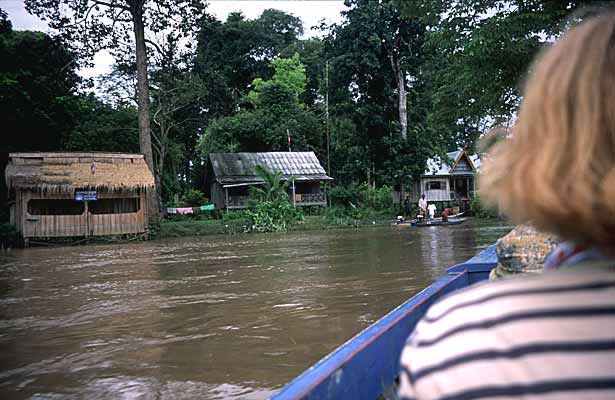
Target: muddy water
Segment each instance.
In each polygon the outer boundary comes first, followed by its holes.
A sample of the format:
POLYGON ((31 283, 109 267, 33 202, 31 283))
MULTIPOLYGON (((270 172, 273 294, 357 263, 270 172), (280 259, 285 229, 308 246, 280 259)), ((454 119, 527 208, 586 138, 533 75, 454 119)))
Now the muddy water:
POLYGON ((222 236, 119 245, 29 249, 0 256, 0 398, 112 398, 147 399, 200 398, 208 399, 231 398, 259 399, 266 397, 334 348, 442 275, 447 266, 462 262, 507 232, 511 227, 473 224, 470 220, 463 225, 443 228, 402 228, 390 227, 272 235, 222 236))

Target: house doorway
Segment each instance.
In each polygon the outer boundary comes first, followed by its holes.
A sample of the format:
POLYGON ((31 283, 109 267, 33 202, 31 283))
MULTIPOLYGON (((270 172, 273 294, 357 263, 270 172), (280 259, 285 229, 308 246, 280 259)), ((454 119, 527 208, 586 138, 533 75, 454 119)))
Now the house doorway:
POLYGON ((470 200, 473 195, 473 177, 457 177, 452 179, 452 184, 454 199, 464 201, 470 200))

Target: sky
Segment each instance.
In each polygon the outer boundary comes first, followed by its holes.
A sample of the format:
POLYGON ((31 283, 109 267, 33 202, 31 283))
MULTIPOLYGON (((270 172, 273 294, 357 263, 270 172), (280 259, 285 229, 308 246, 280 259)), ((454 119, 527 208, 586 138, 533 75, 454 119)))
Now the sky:
MULTIPOLYGON (((322 19, 329 23, 341 22, 340 12, 346 9, 342 0, 212 0, 208 0, 208 12, 223 21, 232 11, 241 11, 249 19, 257 18, 265 9, 273 8, 281 10, 301 18, 304 25, 304 37, 312 37, 317 35, 310 28, 319 24, 322 19)), ((7 12, 15 30, 36 30, 50 32, 47 24, 36 17, 29 14, 25 11, 23 0, 0 0, 0 7, 7 12)), ((94 58, 94 67, 81 70, 80 74, 85 77, 93 77, 110 72, 114 59, 107 51, 101 51, 94 58)))

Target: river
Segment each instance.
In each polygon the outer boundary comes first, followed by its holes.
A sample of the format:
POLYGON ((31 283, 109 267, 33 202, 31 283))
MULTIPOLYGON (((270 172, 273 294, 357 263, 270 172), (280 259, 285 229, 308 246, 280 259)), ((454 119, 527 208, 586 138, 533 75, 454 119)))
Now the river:
POLYGON ((14 250, 0 256, 0 399, 110 398, 133 399, 259 399, 266 398, 317 360, 444 274, 446 267, 466 260, 510 230, 510 226, 469 221, 459 226, 420 228, 381 227, 268 235, 213 236, 124 244, 14 250))

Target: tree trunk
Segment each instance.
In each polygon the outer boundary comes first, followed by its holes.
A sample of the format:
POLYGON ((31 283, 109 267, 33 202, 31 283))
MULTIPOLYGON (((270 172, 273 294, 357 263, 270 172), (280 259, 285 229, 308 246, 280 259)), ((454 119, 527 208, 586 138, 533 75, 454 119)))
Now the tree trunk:
POLYGON ((137 84, 137 93, 139 133, 140 150, 144 157, 146 163, 156 178, 156 191, 148 191, 148 213, 150 226, 159 224, 160 204, 156 195, 159 189, 158 185, 161 179, 157 176, 154 165, 151 142, 150 112, 149 105, 149 90, 147 66, 147 60, 143 18, 142 7, 138 1, 131 9, 134 29, 136 48, 137 84))
POLYGON ((375 165, 374 163, 370 163, 367 170, 367 186, 372 189, 376 189, 376 176, 375 165))
POLYGON ((404 141, 407 140, 407 93, 405 87, 405 81, 404 72, 399 64, 398 60, 398 79, 399 105, 399 119, 401 130, 401 136, 404 141))
POLYGON ((398 92, 398 105, 399 113, 400 133, 403 140, 407 140, 407 94, 405 86, 405 72, 401 66, 401 60, 390 53, 389 58, 397 86, 398 92))
POLYGON ((372 189, 376 189, 376 173, 375 164, 372 164, 372 189))
POLYGON ((164 165, 167 149, 167 143, 166 138, 168 134, 166 131, 166 126, 164 122, 161 122, 160 125, 161 136, 159 139, 159 150, 157 167, 155 169, 156 192, 157 196, 157 201, 159 205, 162 205, 162 177, 164 165))
POLYGON ((158 204, 162 204, 162 196, 161 189, 162 183, 160 174, 156 174, 155 177, 156 190, 154 192, 154 201, 158 204))

